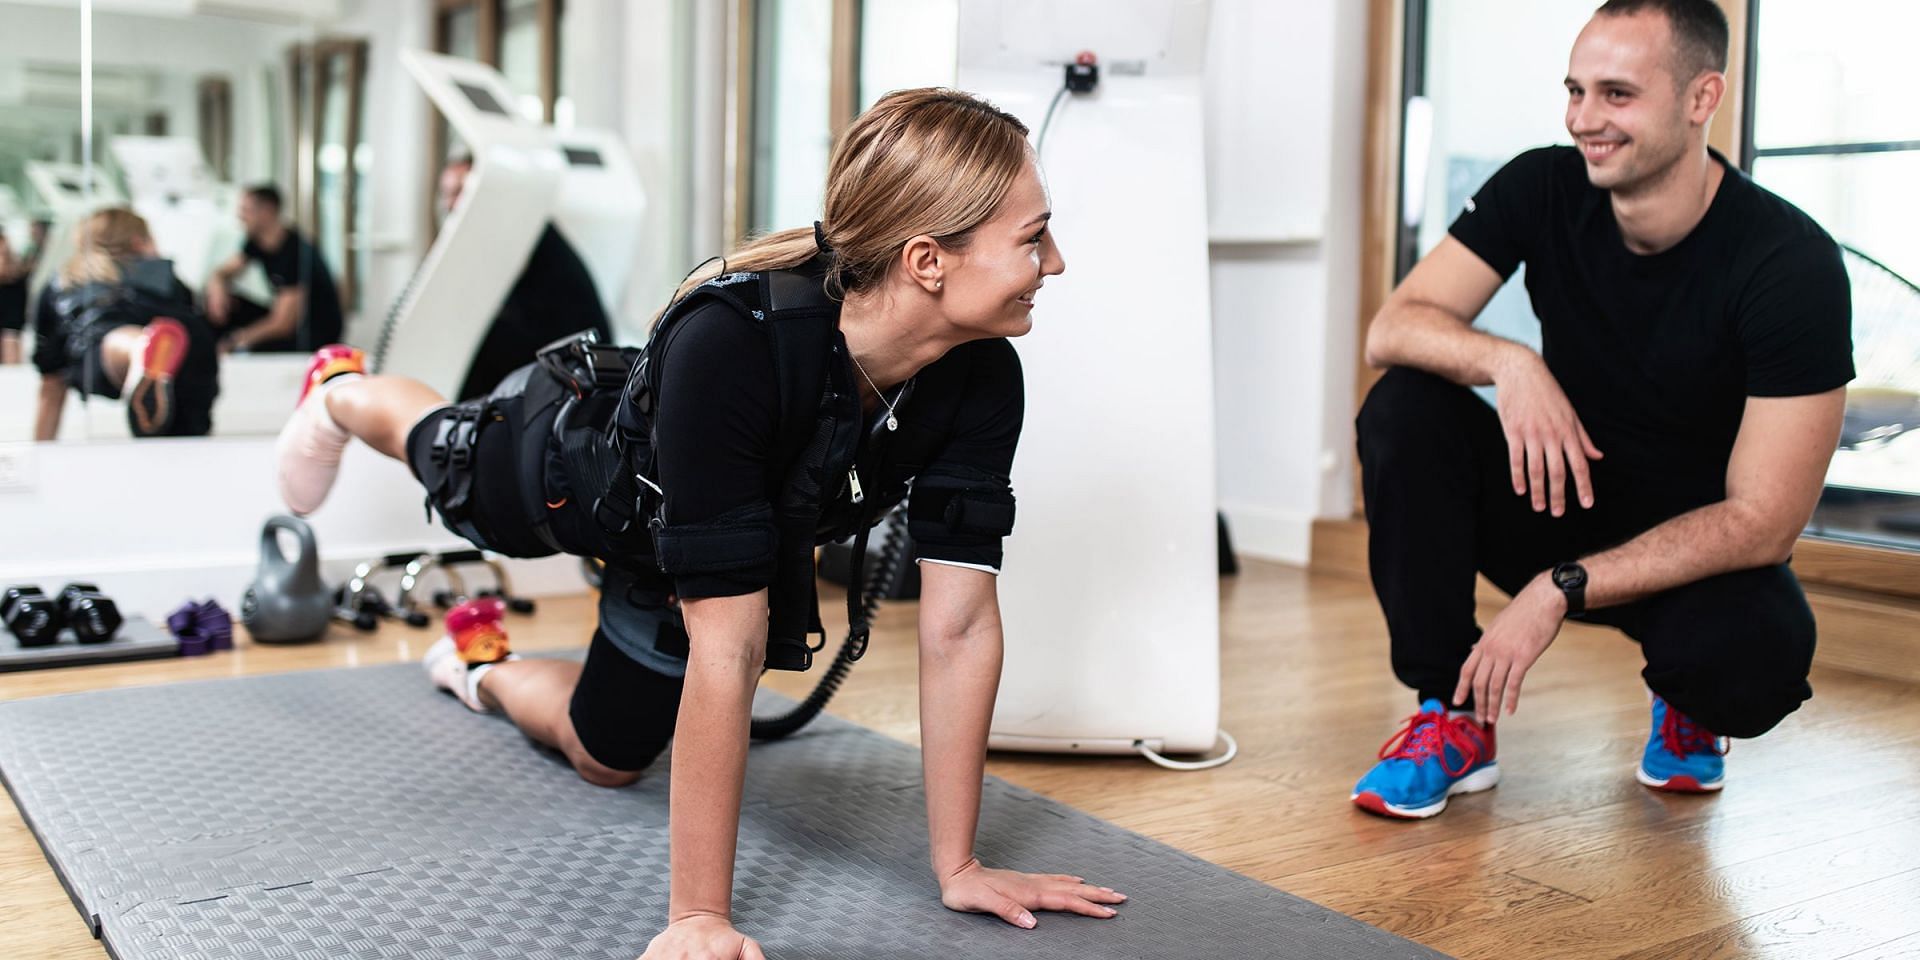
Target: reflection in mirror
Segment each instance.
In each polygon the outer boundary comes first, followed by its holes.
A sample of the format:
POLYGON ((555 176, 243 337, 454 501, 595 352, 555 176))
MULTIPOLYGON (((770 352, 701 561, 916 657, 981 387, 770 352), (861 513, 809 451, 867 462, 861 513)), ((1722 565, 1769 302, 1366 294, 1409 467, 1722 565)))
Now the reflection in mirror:
POLYGON ((24 331, 1 346, 0 441, 272 433, 314 347, 339 340, 357 301, 369 150, 359 135, 365 44, 316 37, 287 4, 243 2, 223 5, 221 15, 117 5, 92 11, 91 130, 82 131, 78 6, 0 2, 0 107, 8 133, 0 141, 0 221, 9 242, 0 255, 0 281, 25 277, 0 293, 0 320, 22 314, 24 331))

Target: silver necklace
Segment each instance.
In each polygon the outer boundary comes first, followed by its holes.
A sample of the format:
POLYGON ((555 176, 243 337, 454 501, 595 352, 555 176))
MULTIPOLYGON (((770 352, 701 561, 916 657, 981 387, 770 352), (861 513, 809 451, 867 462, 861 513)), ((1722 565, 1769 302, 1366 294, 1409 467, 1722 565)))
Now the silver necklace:
POLYGON ((894 402, 890 402, 879 389, 876 384, 855 355, 849 350, 848 355, 853 361, 856 367, 875 392, 877 398, 887 407, 888 415, 885 424, 889 432, 897 431, 898 425, 894 402))

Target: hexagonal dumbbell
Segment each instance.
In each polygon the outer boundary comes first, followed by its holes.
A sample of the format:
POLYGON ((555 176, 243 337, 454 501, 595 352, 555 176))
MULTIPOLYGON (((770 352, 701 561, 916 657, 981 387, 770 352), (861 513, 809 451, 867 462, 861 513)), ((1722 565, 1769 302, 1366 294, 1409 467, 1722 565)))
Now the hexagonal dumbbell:
POLYGON ((63 614, 55 598, 49 597, 36 585, 20 585, 7 588, 0 598, 0 618, 22 647, 43 647, 57 643, 59 633, 64 624, 63 614))
POLYGON ((68 627, 74 631, 79 642, 86 644, 106 643, 113 640, 124 621, 115 601, 101 593, 94 584, 77 582, 66 585, 58 596, 60 610, 68 627))

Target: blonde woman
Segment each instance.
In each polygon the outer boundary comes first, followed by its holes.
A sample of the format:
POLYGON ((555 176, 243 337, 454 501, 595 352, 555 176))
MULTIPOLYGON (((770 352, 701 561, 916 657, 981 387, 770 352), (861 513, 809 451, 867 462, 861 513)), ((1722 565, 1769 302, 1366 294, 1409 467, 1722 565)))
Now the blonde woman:
POLYGON ((506 554, 583 553, 607 562, 599 625, 584 663, 504 658, 487 629, 456 627, 490 642, 442 641, 426 659, 433 680, 477 711, 499 710, 535 740, 561 751, 585 780, 610 787, 633 783, 674 736, 669 924, 647 949, 647 958, 760 958, 760 947, 730 924, 731 888, 753 693, 764 666, 792 667, 795 603, 811 604, 811 547, 867 527, 911 489, 910 524, 922 565, 920 701, 932 868, 946 906, 1033 928, 1037 909, 1110 917, 1125 896, 1070 876, 996 870, 973 857, 988 728, 1001 664, 1002 633, 994 583, 1014 513, 1009 474, 1023 415, 1022 374, 1009 339, 1028 332, 1036 292, 1065 266, 1048 230, 1048 197, 1023 124, 981 100, 951 90, 925 89, 891 93, 858 118, 834 150, 821 222, 756 239, 683 287, 644 351, 618 362, 605 348, 563 348, 509 377, 491 399, 452 406, 413 380, 361 376, 357 352, 343 347, 317 356, 308 392, 282 436, 282 493, 296 512, 319 507, 350 437, 410 464, 451 529, 506 554), (597 426, 602 444, 574 443, 577 422, 597 426), (643 479, 623 487, 622 466, 643 479))
POLYGON ((145 220, 127 208, 109 208, 90 215, 76 235, 76 249, 42 297, 37 311, 34 362, 42 376, 35 439, 45 441, 57 435, 66 389, 125 401, 134 436, 200 436, 211 431, 211 408, 218 391, 216 354, 212 332, 168 261, 160 258, 145 220))

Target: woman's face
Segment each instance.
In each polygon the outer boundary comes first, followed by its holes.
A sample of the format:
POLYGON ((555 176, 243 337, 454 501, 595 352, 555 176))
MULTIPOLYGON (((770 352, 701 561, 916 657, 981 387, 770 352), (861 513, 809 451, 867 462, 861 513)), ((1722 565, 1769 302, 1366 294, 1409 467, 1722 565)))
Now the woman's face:
POLYGON ((1034 297, 1047 277, 1063 273, 1065 264, 1048 226, 1050 200, 1036 164, 1030 159, 991 219, 974 229, 970 243, 964 249, 941 256, 942 282, 939 294, 940 307, 950 323, 984 337, 1018 337, 1030 331, 1034 297))

